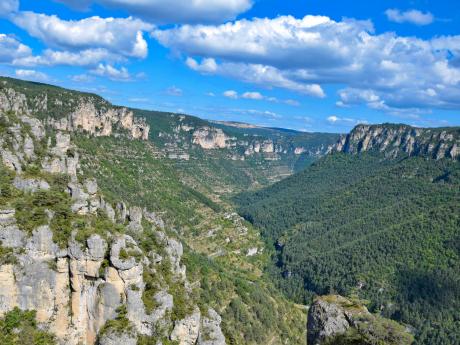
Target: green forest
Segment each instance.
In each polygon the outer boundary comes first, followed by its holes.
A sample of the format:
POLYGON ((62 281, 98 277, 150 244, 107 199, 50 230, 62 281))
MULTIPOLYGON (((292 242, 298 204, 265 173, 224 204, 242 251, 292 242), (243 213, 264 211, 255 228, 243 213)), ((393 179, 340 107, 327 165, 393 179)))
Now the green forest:
POLYGON ((239 206, 239 213, 260 229, 267 244, 275 248, 269 272, 276 283, 287 296, 300 303, 310 303, 314 296, 331 293, 347 295, 356 294, 369 301, 369 309, 408 325, 416 335, 416 344, 460 344, 460 212, 460 166, 458 162, 447 160, 434 160, 418 157, 406 157, 399 159, 385 159, 379 154, 368 154, 353 155, 338 153, 326 156, 302 172, 263 190, 239 194, 234 200, 239 206))

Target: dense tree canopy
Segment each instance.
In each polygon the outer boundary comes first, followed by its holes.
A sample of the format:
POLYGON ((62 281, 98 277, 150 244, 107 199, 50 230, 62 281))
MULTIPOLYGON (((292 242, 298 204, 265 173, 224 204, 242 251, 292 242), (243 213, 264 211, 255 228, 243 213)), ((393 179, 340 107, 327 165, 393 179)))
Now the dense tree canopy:
POLYGON ((335 292, 342 294, 358 293, 361 297, 369 299, 371 309, 415 327, 418 344, 458 344, 460 340, 460 243, 460 163, 446 160, 433 160, 416 157, 391 160, 372 154, 354 155, 334 154, 326 157, 304 171, 260 192, 241 194, 236 198, 241 214, 261 229, 264 238, 277 249, 270 272, 287 295, 300 302, 309 302, 313 295, 335 292))

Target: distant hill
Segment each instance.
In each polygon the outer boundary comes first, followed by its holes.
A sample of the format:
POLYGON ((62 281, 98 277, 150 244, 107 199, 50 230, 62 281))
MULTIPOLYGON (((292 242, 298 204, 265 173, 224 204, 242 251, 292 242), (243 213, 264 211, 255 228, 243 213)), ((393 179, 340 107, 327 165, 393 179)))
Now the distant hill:
POLYGON ((359 126, 339 141, 330 154, 319 160, 303 171, 265 189, 241 194, 235 198, 240 214, 260 229, 267 243, 276 249, 270 274, 286 294, 297 301, 307 303, 316 294, 340 293, 345 295, 354 294, 369 300, 371 309, 415 327, 416 344, 458 344, 460 340, 458 311, 460 307, 460 167, 458 153, 459 128, 420 129, 402 125, 359 126))

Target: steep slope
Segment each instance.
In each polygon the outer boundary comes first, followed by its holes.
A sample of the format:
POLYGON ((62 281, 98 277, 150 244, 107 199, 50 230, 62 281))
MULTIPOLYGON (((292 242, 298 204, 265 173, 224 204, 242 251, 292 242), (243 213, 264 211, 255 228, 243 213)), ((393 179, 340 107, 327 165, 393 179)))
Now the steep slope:
POLYGON ((6 321, 21 314, 15 308, 35 310, 39 328, 53 333, 59 343, 106 344, 196 344, 303 344, 305 340, 305 310, 282 299, 262 274, 267 258, 257 232, 233 212, 231 206, 222 202, 217 204, 207 196, 188 186, 162 155, 162 151, 146 138, 151 129, 145 120, 136 117, 130 110, 113 106, 99 97, 39 84, 3 79, 0 85, 0 134, 2 162, 0 168, 0 312, 6 321))
POLYGON ((302 172, 261 191, 239 195, 236 199, 240 206, 240 214, 260 228, 267 242, 278 247, 271 271, 279 286, 291 297, 298 301, 310 301, 313 295, 337 292, 344 295, 355 293, 371 301, 371 309, 413 326, 417 344, 456 344, 460 340, 458 310, 460 303, 460 253, 457 248, 460 232, 460 167, 455 147, 459 142, 459 131, 455 128, 422 130, 400 125, 382 125, 378 126, 359 126, 336 145, 335 152, 323 158, 302 172))
POLYGON ((145 118, 151 127, 150 139, 154 143, 162 157, 169 158, 166 162, 181 174, 183 181, 194 188, 212 194, 216 197, 220 196, 225 198, 228 194, 270 184, 300 170, 326 153, 339 138, 338 134, 316 133, 307 133, 277 129, 265 128, 243 124, 219 122, 211 122, 187 115, 138 110, 134 110, 135 114, 145 118))

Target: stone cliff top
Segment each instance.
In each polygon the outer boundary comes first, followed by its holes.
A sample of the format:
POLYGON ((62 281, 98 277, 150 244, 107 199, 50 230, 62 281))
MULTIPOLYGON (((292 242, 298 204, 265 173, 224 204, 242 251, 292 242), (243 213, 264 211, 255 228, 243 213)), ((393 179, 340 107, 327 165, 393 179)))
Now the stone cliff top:
POLYGON ((358 125, 347 135, 342 136, 331 151, 350 153, 354 154, 371 151, 384 153, 388 157, 395 158, 399 156, 421 156, 436 159, 446 158, 456 160, 460 157, 460 127, 432 128, 419 128, 401 124, 383 124, 381 125, 358 125))

